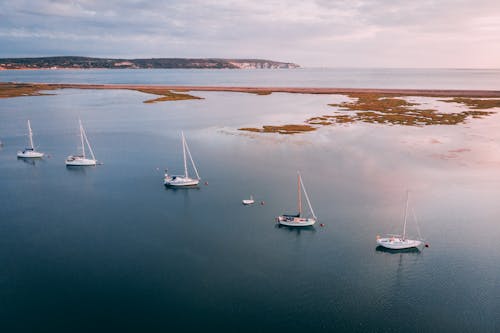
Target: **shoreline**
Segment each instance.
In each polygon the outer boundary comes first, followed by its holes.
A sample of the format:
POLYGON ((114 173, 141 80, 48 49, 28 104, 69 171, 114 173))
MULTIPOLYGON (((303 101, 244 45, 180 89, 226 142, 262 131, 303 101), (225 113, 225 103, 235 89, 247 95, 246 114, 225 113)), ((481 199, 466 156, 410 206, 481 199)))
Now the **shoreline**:
POLYGON ((186 92, 191 91, 239 92, 266 95, 272 93, 289 93, 312 94, 378 94, 398 96, 449 97, 480 97, 484 98, 493 97, 500 97, 500 90, 479 90, 469 89, 465 90, 447 89, 406 89, 384 88, 340 88, 330 87, 326 88, 322 87, 276 87, 226 86, 202 86, 180 85, 128 84, 92 84, 70 83, 50 83, 28 82, 0 82, 0 89, 7 85, 32 86, 38 88, 38 90, 73 89, 114 89, 137 90, 166 90, 186 92))

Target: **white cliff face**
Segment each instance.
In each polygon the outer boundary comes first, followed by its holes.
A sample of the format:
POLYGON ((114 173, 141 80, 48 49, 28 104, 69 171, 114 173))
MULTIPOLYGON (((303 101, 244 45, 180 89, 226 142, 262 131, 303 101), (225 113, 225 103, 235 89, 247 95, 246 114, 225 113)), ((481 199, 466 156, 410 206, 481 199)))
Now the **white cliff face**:
POLYGON ((245 62, 235 61, 230 61, 230 64, 240 69, 284 69, 299 68, 300 66, 296 64, 292 63, 271 62, 269 61, 249 61, 245 62))

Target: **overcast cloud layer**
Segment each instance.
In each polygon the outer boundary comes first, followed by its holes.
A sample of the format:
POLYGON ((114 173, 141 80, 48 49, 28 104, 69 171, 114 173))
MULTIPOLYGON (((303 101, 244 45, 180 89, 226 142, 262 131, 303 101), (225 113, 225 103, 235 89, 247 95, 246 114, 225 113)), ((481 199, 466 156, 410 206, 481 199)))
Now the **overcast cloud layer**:
POLYGON ((357 67, 437 67, 500 68, 500 0, 357 0, 345 1, 327 0, 251 1, 227 0, 213 1, 191 0, 142 1, 136 0, 76 0, 70 1, 30 0, 0 0, 0 57, 71 55, 123 58, 178 57, 261 58, 294 62, 304 66, 357 67))

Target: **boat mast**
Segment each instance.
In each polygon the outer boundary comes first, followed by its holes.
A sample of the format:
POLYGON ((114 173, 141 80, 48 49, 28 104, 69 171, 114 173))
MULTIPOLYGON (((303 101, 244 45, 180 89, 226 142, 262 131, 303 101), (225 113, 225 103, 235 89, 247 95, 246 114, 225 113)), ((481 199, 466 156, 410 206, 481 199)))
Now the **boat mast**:
MULTIPOLYGON (((198 171, 195 164, 189 149, 189 147, 187 143, 184 138, 185 147, 186 149, 194 170, 198 180, 200 180, 201 179, 199 175, 198 171)), ((187 170, 186 173, 187 175, 187 170)))
POLYGON ((96 161, 94 153, 91 146, 89 142, 85 131, 82 125, 82 130, 83 136, 88 147, 91 154, 92 159, 96 161))
POLYGON ((86 155, 85 152, 85 146, 84 141, 83 128, 82 124, 81 119, 79 119, 80 133, 81 144, 82 150, 82 155, 84 159, 86 155))
POLYGON ((403 235, 403 240, 405 240, 406 231, 406 227, 408 211, 409 195, 409 191, 407 191, 406 205, 405 212, 404 220, 403 235))
POLYGON ((301 191, 301 179, 300 174, 301 173, 297 172, 298 194, 298 206, 299 218, 302 214, 301 191))
POLYGON ((186 179, 188 176, 187 164, 186 155, 186 144, 184 135, 183 131, 181 132, 182 136, 182 142, 183 150, 184 168, 184 175, 186 179))
POLYGON ((314 219, 318 219, 317 218, 315 214, 311 204, 305 187, 302 181, 301 176, 300 178, 300 182, 304 191, 305 197, 312 215, 314 219))
POLYGON ((34 150, 33 135, 30 123, 30 120, 28 120, 29 139, 30 147, 33 151, 34 150))

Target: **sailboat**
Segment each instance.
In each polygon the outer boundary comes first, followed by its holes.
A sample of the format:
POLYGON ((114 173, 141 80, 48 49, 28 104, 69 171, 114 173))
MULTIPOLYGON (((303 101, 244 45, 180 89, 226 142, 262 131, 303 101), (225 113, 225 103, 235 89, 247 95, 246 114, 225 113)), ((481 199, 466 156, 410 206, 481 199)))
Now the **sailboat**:
POLYGON ((184 175, 170 175, 166 169, 164 179, 164 185, 174 187, 184 187, 195 186, 199 184, 200 178, 198 171, 194 162, 188 146, 183 132, 181 132, 182 140, 183 155, 184 167, 184 175), (196 178, 192 178, 189 176, 187 164, 187 155, 189 158, 196 175, 196 178))
POLYGON ((277 217, 278 224, 293 227, 300 227, 311 226, 315 224, 317 219, 312 207, 307 193, 300 174, 301 173, 297 172, 297 186, 298 200, 297 204, 298 208, 298 214, 284 214, 277 217), (303 216, 302 205, 302 192, 303 190, 311 215, 307 217, 303 216))
POLYGON ((423 240, 415 240, 406 238, 406 230, 408 213, 409 197, 409 191, 407 191, 407 195, 406 202, 404 220, 403 227, 403 231, 402 235, 392 234, 387 235, 387 237, 382 238, 378 236, 376 241, 378 245, 388 249, 396 250, 400 250, 414 248, 421 248, 423 244, 423 240))
POLYGON ((253 195, 250 195, 250 199, 243 199, 242 202, 243 205, 251 205, 255 203, 254 198, 253 200, 253 195))
POLYGON ((33 133, 31 127, 30 120, 27 121, 28 125, 29 143, 29 147, 27 147, 23 150, 17 152, 17 157, 22 158, 42 158, 44 155, 44 153, 36 151, 34 146, 33 137, 33 133))
POLYGON ((94 166, 98 164, 91 146, 89 142, 85 131, 82 124, 81 120, 79 119, 80 134, 81 148, 81 155, 72 155, 68 156, 65 162, 66 166, 94 166), (86 155, 86 145, 90 153, 90 159, 86 155))

